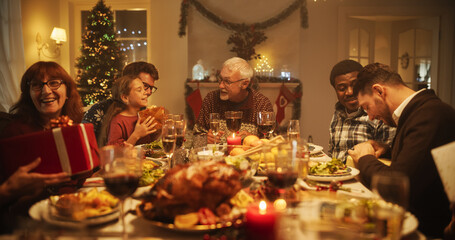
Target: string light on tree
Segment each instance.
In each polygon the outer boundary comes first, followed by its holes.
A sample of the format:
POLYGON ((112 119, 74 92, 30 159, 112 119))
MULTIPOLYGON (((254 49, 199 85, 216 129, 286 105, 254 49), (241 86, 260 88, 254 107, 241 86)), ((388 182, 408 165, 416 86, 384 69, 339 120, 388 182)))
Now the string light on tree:
POLYGON ((99 0, 90 13, 87 19, 87 24, 85 28, 85 33, 82 37, 81 57, 78 58, 76 66, 79 68, 77 79, 79 91, 84 105, 87 106, 110 97, 110 89, 115 78, 120 74, 123 67, 124 55, 120 48, 120 44, 115 38, 113 14, 109 7, 105 5, 104 0, 99 0))
POLYGON ((271 66, 267 57, 263 56, 257 63, 255 68, 254 69, 256 73, 256 75, 260 76, 264 76, 271 77, 273 76, 274 69, 271 66))

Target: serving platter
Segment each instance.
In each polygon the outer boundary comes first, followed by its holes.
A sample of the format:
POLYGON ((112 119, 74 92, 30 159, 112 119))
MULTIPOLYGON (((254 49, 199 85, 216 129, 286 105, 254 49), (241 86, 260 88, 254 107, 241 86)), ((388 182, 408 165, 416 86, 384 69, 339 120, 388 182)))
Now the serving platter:
POLYGON ((150 218, 145 217, 140 206, 139 205, 136 209, 137 215, 142 218, 143 218, 149 223, 153 226, 178 232, 186 232, 201 233, 208 232, 225 228, 228 228, 234 225, 239 225, 243 223, 242 219, 238 219, 231 221, 226 221, 226 222, 207 225, 196 225, 186 228, 181 228, 176 226, 172 223, 164 222, 156 220, 148 219, 150 218))
POLYGON ((228 228, 234 225, 234 224, 238 225, 242 224, 242 220, 238 219, 237 221, 233 222, 227 221, 229 222, 206 225, 195 225, 191 227, 187 228, 179 228, 174 225, 175 224, 157 221, 146 219, 150 224, 156 227, 162 228, 178 232, 184 232, 201 233, 213 231, 225 228, 228 228))

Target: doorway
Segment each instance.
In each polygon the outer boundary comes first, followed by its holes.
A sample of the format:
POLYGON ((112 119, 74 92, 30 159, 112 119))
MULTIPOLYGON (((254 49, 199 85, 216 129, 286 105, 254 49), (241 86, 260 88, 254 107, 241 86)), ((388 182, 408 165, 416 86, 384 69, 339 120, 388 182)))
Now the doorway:
POLYGON ((375 62, 379 62, 390 65, 394 69, 400 74, 403 80, 411 89, 416 90, 424 88, 430 88, 437 91, 438 83, 438 55, 439 43, 438 39, 439 33, 439 17, 391 16, 349 16, 346 22, 347 40, 348 58, 359 61, 363 65, 375 62))

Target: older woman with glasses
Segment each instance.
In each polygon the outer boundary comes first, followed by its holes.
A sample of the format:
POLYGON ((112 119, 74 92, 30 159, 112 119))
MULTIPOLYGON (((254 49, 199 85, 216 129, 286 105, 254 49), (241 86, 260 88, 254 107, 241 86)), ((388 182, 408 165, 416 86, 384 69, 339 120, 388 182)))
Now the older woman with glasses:
POLYGON ((10 113, 12 121, 6 126, 1 135, 3 137, 10 137, 47 129, 50 129, 50 120, 58 117, 62 115, 66 115, 76 123, 80 123, 82 119, 83 113, 81 99, 74 81, 69 75, 61 66, 54 62, 46 62, 40 61, 29 67, 24 74, 21 81, 21 95, 19 101, 11 107, 10 113))

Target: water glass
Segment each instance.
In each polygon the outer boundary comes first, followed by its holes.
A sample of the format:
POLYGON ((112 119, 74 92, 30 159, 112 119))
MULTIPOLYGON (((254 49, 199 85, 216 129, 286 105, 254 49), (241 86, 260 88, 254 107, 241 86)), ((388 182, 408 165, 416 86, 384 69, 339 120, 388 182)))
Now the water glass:
POLYGON ((290 143, 293 139, 294 140, 300 141, 300 127, 299 120, 290 120, 289 125, 287 129, 287 134, 288 140, 290 143))
POLYGON ((215 138, 214 142, 216 145, 217 138, 218 132, 219 134, 220 126, 220 114, 218 113, 210 113, 209 117, 210 119, 210 128, 215 138))
POLYGON ((173 121, 169 121, 169 119, 163 124, 162 131, 162 137, 163 149, 168 159, 168 165, 170 169, 171 168, 175 165, 172 159, 172 155, 174 151, 175 147, 176 135, 176 129, 173 121))

